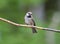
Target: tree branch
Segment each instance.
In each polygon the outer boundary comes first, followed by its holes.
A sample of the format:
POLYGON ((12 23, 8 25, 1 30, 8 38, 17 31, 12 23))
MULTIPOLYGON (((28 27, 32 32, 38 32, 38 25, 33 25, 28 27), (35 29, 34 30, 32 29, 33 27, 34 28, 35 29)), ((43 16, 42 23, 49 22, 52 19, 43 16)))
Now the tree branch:
POLYGON ((38 26, 27 25, 15 23, 6 19, 0 17, 0 20, 8 23, 16 26, 28 27, 29 28, 33 27, 38 29, 50 31, 56 32, 60 32, 60 30, 53 29, 49 28, 38 27, 38 26))

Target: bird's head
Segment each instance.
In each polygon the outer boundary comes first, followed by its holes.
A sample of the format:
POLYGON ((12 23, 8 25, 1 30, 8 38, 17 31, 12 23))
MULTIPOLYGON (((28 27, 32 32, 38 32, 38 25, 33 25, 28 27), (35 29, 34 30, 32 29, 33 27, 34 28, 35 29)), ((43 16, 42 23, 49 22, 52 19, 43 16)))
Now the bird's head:
POLYGON ((27 11, 26 16, 30 18, 32 14, 32 12, 28 12, 27 11))

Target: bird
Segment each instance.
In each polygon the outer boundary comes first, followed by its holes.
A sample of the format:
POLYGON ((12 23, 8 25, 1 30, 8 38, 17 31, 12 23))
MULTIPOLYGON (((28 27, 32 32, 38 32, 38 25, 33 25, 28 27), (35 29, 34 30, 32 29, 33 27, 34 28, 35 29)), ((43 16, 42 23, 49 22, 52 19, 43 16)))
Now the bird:
MULTIPOLYGON (((25 19, 25 23, 28 25, 36 26, 35 22, 32 15, 32 12, 27 12, 24 18, 25 19)), ((38 33, 37 32, 36 28, 32 27, 30 28, 32 28, 32 32, 34 33, 38 33)))

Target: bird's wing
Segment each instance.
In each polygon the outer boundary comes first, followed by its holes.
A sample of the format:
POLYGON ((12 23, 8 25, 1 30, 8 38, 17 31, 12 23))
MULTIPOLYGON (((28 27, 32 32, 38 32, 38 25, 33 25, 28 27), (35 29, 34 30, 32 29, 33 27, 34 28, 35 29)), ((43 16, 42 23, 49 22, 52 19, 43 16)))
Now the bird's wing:
POLYGON ((32 26, 33 24, 35 27, 35 22, 32 18, 30 22, 32 26))

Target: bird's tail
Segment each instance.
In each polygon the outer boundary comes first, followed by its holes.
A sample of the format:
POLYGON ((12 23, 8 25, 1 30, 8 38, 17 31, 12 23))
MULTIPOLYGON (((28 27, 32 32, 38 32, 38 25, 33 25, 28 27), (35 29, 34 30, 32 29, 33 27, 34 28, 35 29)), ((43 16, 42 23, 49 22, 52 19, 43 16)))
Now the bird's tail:
POLYGON ((38 33, 37 32, 36 28, 32 28, 32 32, 34 33, 38 33))

